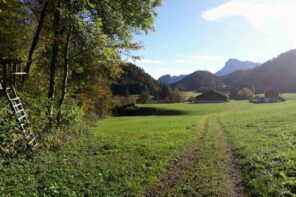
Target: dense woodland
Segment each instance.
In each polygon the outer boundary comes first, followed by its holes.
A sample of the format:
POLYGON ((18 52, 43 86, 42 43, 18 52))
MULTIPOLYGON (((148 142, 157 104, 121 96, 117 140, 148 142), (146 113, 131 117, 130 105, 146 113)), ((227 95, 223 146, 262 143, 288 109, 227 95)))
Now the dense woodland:
POLYGON ((139 96, 138 103, 157 102, 163 102, 170 103, 179 102, 183 101, 182 94, 178 88, 169 86, 170 85, 163 84, 157 81, 142 69, 133 64, 129 63, 122 65, 122 73, 118 79, 112 82, 111 87, 113 95, 118 96, 130 97, 131 96, 139 96), (144 97, 151 97, 150 102, 149 99, 144 99, 144 97))
MULTIPOLYGON (((130 1, 116 0, 105 0, 101 1, 89 0, 27 0, 23 1, 13 0, 8 1, 0 0, 0 58, 13 58, 25 61, 25 70, 27 74, 18 91, 28 112, 33 130, 39 135, 40 141, 44 140, 50 144, 52 140, 52 134, 64 136, 64 131, 71 132, 79 132, 83 126, 83 117, 88 114, 93 114, 101 116, 108 113, 115 102, 109 85, 122 73, 123 56, 130 57, 133 50, 139 49, 141 45, 132 41, 133 34, 146 33, 153 28, 153 22, 156 15, 155 8, 161 4, 160 0, 149 1, 135 0, 130 1)), ((9 107, 4 98, 1 98, 0 140, 2 145, 0 152, 6 154, 15 153, 23 149, 21 145, 15 146, 21 142, 19 134, 15 127, 16 122, 9 112, 9 107)))

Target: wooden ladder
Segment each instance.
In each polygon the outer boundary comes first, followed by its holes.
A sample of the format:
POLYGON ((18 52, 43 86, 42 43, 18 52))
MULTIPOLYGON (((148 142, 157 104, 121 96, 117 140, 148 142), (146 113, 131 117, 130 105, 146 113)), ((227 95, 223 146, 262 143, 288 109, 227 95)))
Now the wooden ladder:
POLYGON ((29 128, 29 122, 24 110, 23 106, 20 99, 17 94, 15 89, 13 85, 12 85, 6 88, 6 95, 9 100, 12 107, 14 111, 14 113, 18 120, 20 124, 20 128, 24 136, 24 139, 29 143, 27 144, 31 147, 36 147, 37 143, 35 135, 29 128))

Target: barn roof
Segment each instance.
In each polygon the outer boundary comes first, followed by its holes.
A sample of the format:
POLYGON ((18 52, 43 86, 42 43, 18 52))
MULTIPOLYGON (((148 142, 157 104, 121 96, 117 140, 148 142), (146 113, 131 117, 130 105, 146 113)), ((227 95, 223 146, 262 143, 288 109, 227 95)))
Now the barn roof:
POLYGON ((266 90, 265 89, 264 93, 273 92, 279 92, 277 89, 271 88, 266 90))
POLYGON ((228 97, 226 93, 219 91, 215 90, 211 90, 207 92, 197 96, 196 98, 198 98, 208 94, 212 94, 210 93, 214 94, 225 97, 228 97))

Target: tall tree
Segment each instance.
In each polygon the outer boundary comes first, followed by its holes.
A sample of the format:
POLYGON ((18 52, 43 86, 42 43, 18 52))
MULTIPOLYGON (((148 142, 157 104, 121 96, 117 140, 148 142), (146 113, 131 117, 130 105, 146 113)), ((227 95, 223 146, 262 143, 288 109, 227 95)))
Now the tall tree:
POLYGON ((26 64, 25 71, 27 74, 28 76, 32 62, 33 54, 35 50, 38 43, 42 28, 43 28, 43 26, 46 14, 47 8, 48 8, 49 0, 45 0, 44 2, 41 10, 39 19, 36 30, 34 34, 31 46, 29 51, 27 63, 26 64))
POLYGON ((63 64, 64 70, 62 82, 62 90, 61 97, 59 101, 58 106, 59 107, 58 111, 57 120, 59 124, 61 120, 61 110, 63 103, 64 105, 65 98, 67 91, 68 82, 69 68, 69 54, 70 42, 72 31, 72 27, 69 28, 66 38, 66 44, 64 52, 64 66, 63 64))
POLYGON ((54 32, 52 45, 51 48, 51 54, 50 67, 49 82, 48 97, 49 99, 53 99, 54 98, 55 88, 55 80, 56 68, 56 64, 58 60, 59 47, 60 37, 60 31, 61 16, 60 11, 61 5, 61 1, 57 0, 56 2, 55 0, 54 20, 53 25, 53 32, 54 32))

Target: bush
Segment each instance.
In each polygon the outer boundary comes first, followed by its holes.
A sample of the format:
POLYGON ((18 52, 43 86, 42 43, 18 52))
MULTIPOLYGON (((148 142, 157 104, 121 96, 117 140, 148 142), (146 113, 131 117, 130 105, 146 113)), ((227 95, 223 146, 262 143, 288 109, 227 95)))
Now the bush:
MULTIPOLYGON (((57 147, 65 143, 73 136, 81 133, 82 130, 85 130, 84 117, 84 112, 79 106, 77 100, 72 98, 68 98, 62 107, 59 122, 57 120, 58 111, 55 102, 50 103, 49 99, 39 96, 33 96, 29 94, 19 93, 30 125, 29 130, 33 132, 37 138, 38 145, 38 149, 57 147), (49 119, 48 107, 51 103, 53 107, 52 115, 49 119)), ((9 157, 15 156, 19 153, 23 153, 30 152, 27 145, 27 141, 25 140, 19 123, 16 117, 9 107, 10 105, 9 101, 3 97, 0 101, 1 106, 0 111, 0 154, 9 157)))
POLYGON ((0 100, 1 107, 0 110, 0 118, 1 116, 0 123, 0 155, 2 155, 6 157, 10 156, 14 156, 18 154, 19 152, 23 152, 26 151, 26 145, 23 139, 23 136, 18 127, 17 121, 15 117, 10 114, 10 110, 5 106, 8 106, 8 103, 7 103, 2 100, 0 100))
POLYGON ((175 90, 171 90, 167 96, 164 100, 165 103, 179 103, 184 102, 184 96, 182 92, 176 89, 175 90))
POLYGON ((137 101, 137 103, 146 104, 151 102, 151 96, 148 91, 146 91, 141 94, 140 95, 137 101))
POLYGON ((246 88, 243 88, 238 91, 236 99, 239 100, 248 100, 252 99, 254 95, 252 91, 250 89, 246 88))

